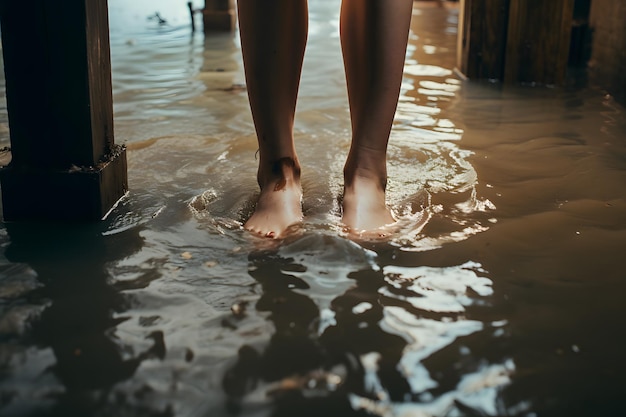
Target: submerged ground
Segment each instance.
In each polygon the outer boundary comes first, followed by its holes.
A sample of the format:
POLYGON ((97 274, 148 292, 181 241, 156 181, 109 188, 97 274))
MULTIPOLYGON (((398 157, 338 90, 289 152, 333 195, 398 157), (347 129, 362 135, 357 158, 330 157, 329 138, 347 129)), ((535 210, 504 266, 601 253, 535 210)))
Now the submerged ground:
MULTIPOLYGON (((626 114, 611 97, 579 80, 563 88, 514 87, 460 80, 454 75, 457 10, 416 3, 402 94, 390 146, 390 204, 400 218, 399 232, 389 241, 364 242, 347 239, 338 223, 341 170, 349 142, 350 128, 338 35, 338 0, 311 0, 311 24, 296 125, 297 148, 303 165, 305 223, 284 241, 275 243, 256 238, 241 229, 255 201, 256 146, 246 95, 237 34, 191 34, 186 6, 167 1, 129 2, 110 0, 110 9, 116 142, 128 145, 130 193, 103 224, 72 226, 0 224, 0 415, 7 416, 422 416, 619 416, 622 412, 626 312, 624 266, 626 235, 626 114), (157 11, 168 22, 164 26, 149 18, 157 11)), ((0 142, 9 145, 6 109, 0 123, 0 142)))

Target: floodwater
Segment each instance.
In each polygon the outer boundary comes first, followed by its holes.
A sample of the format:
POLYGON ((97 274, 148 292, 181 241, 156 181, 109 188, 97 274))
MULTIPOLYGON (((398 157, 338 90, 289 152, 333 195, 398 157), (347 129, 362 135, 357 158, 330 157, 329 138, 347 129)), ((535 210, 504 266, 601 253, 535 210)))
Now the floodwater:
MULTIPOLYGON (((252 236, 241 228, 255 201, 256 144, 246 95, 237 34, 191 34, 185 2, 109 0, 110 9, 116 142, 128 146, 130 193, 102 224, 69 226, 0 224, 0 415, 5 416, 449 416, 623 416, 626 338, 624 334, 626 229, 626 112, 613 99, 579 79, 564 88, 533 86, 506 87, 496 84, 461 81, 454 73, 458 10, 416 3, 403 89, 389 151, 389 203, 400 219, 396 234, 387 241, 354 241, 345 236, 340 225, 341 168, 349 145, 350 127, 338 34, 338 0, 311 0, 311 22, 295 131, 303 172, 305 222, 283 241, 272 242, 252 236), (158 10, 166 25, 148 18, 158 10)), ((0 115, 0 146, 9 145, 5 106, 0 115)))

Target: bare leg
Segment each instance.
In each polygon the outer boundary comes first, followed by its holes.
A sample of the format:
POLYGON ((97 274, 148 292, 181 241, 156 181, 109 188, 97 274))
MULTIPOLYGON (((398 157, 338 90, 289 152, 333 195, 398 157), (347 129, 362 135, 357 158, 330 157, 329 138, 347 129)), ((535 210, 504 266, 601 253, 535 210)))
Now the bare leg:
POLYGON ((238 11, 243 58, 249 99, 259 145, 259 165, 257 177, 261 192, 255 211, 245 225, 246 229, 268 237, 278 237, 290 225, 302 220, 300 173, 300 166, 296 153, 293 138, 293 127, 298 90, 308 28, 307 0, 238 0, 238 11))
POLYGON ((386 164, 387 145, 397 105, 402 78, 413 0, 343 0, 341 12, 341 38, 348 92, 352 126, 352 142, 344 170, 343 223, 355 231, 372 230, 395 221, 385 203, 385 192, 387 179, 386 164))

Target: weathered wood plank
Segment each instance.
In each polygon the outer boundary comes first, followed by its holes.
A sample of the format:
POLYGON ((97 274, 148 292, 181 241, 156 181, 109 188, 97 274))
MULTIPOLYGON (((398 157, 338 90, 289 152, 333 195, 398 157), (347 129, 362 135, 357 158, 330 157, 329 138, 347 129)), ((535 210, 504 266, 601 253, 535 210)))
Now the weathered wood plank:
MULTIPOLYGON (((79 0, 56 2, 45 0, 34 0, 26 2, 10 2, 1 16, 2 39, 5 62, 7 104, 11 129, 13 157, 15 166, 24 164, 60 168, 66 168, 72 165, 93 165, 106 151, 105 139, 97 136, 90 140, 83 139, 94 134, 102 136, 98 129, 92 129, 92 112, 106 124, 108 132, 112 123, 112 112, 106 113, 111 102, 97 102, 107 98, 94 94, 96 108, 92 108, 89 83, 99 79, 100 70, 88 72, 88 43, 86 31, 86 2, 79 0)), ((100 38, 91 30, 90 48, 98 50, 109 45, 99 45, 100 38)), ((110 74, 108 81, 110 90, 110 74)))
POLYGON ((124 148, 120 148, 120 154, 94 168, 73 171, 46 169, 18 169, 11 167, 3 169, 0 176, 2 190, 3 216, 5 221, 100 221, 128 190, 127 177, 127 162, 124 148))
POLYGON ((508 17, 509 13, 509 0, 462 0, 460 7, 460 26, 457 64, 462 73, 471 79, 491 79, 502 80, 504 73, 504 63, 508 17))
POLYGON ((525 83, 560 84, 564 82, 566 75, 573 15, 574 0, 510 0, 509 21, 507 36, 507 42, 504 78, 506 82, 525 83))
POLYGON ((4 216, 5 220, 81 219, 90 220, 100 219, 127 190, 125 150, 114 144, 110 54, 107 0, 33 0, 7 2, 0 15, 6 83, 6 95, 11 140, 12 162, 0 172, 4 216))
POLYGON ((107 0, 92 1, 88 0, 83 0, 85 5, 87 48, 87 69, 89 96, 89 103, 91 114, 93 159, 97 161, 114 145, 113 131, 113 109, 112 86, 109 30, 107 0))
POLYGON ((460 71, 471 79, 495 79, 511 83, 561 84, 565 82, 572 27, 574 0, 462 0, 460 7, 459 38, 457 65, 460 71))

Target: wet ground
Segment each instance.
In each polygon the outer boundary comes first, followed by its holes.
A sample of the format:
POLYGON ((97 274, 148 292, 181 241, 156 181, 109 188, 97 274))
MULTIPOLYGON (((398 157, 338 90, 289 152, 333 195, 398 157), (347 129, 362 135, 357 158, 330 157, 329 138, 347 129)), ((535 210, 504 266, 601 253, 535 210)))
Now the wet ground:
MULTIPOLYGON (((416 3, 403 89, 389 150, 389 203, 400 220, 397 233, 389 241, 353 241, 340 228, 341 169, 349 145, 350 127, 338 34, 338 0, 311 0, 311 23, 296 124, 297 147, 303 166, 305 223, 280 243, 257 239, 241 229, 255 202, 256 144, 247 102, 237 34, 191 34, 185 2, 109 0, 110 9, 116 142, 128 145, 130 194, 102 224, 73 226, 0 224, 0 415, 5 416, 484 416, 620 416, 623 412, 626 339, 622 320, 626 317, 624 263, 626 236, 626 116, 623 107, 579 77, 564 88, 516 86, 461 81, 454 73, 458 10, 416 3), (158 11, 167 25, 148 18, 158 11)), ((9 145, 5 108, 0 116, 0 146, 9 145)))

